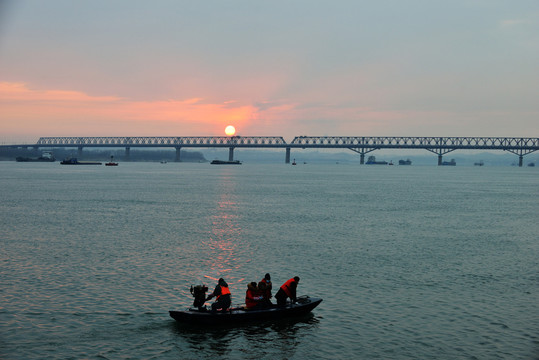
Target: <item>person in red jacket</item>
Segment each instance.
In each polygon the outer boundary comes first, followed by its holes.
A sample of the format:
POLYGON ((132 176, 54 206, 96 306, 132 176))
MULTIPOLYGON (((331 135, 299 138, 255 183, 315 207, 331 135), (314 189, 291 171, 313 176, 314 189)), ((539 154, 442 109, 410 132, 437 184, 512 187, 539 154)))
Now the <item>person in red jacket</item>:
POLYGON ((278 291, 275 296, 278 306, 285 306, 287 298, 291 299, 292 303, 295 303, 297 299, 296 294, 296 290, 300 279, 297 275, 294 278, 290 279, 283 284, 278 291))
POLYGON ((262 299, 263 301, 263 296, 260 292, 257 286, 256 282, 252 282, 247 285, 248 288, 246 292, 245 304, 247 309, 251 309, 258 308, 261 304, 262 299))

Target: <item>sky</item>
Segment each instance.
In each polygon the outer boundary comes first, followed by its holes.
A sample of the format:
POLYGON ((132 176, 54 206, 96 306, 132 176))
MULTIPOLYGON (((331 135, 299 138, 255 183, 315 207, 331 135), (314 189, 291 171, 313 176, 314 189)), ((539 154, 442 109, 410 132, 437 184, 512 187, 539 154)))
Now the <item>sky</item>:
POLYGON ((474 136, 539 137, 539 0, 451 0, 364 1, 360 0, 321 1, 315 0, 262 1, 104 0, 0 0, 0 143, 35 142, 40 136, 223 136, 226 125, 234 125, 239 136, 282 136, 289 142, 296 136, 474 136))

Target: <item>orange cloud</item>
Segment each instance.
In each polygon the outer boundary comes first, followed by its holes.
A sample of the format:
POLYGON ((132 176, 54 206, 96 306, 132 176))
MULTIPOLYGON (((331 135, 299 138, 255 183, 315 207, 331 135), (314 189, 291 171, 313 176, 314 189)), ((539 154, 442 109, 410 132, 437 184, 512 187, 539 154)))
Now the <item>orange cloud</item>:
POLYGON ((106 97, 93 97, 81 92, 74 91, 52 90, 31 90, 23 83, 16 83, 0 82, 0 98, 3 104, 6 101, 15 101, 34 102, 45 101, 68 102, 111 102, 120 100, 120 98, 108 96, 106 97))
POLYGON ((225 126, 231 124, 241 127, 257 116, 258 108, 248 105, 241 105, 233 100, 220 103, 204 103, 202 98, 193 98, 182 100, 154 101, 135 101, 113 96, 94 96, 75 91, 55 90, 38 90, 29 88, 26 84, 2 82, 0 86, 0 107, 4 119, 1 132, 12 133, 35 133, 39 136, 51 134, 51 130, 60 129, 57 133, 102 135, 105 128, 108 136, 111 132, 118 134, 133 134, 133 130, 141 135, 162 135, 173 131, 177 135, 221 134, 225 126))

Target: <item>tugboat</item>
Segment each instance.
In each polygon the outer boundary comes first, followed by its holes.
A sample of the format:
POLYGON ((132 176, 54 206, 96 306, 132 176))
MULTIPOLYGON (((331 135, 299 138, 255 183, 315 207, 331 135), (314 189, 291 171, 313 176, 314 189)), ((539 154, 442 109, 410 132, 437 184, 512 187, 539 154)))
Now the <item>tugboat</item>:
POLYGON ((114 162, 113 161, 113 157, 111 154, 111 158, 110 162, 106 163, 105 162, 105 166, 118 166, 118 163, 114 162))

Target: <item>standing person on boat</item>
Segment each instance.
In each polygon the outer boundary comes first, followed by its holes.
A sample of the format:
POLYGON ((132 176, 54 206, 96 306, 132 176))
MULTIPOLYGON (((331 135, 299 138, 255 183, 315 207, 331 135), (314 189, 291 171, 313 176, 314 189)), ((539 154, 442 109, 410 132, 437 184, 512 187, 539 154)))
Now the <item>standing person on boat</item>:
POLYGON ((218 311, 216 310, 220 309, 225 312, 231 305, 231 293, 229 289, 228 285, 224 279, 220 278, 212 294, 210 294, 206 300, 207 301, 211 300, 213 297, 217 297, 217 299, 211 306, 213 312, 218 311))
POLYGON ((286 298, 290 298, 293 304, 297 301, 296 294, 296 290, 300 279, 297 275, 294 278, 290 279, 283 284, 278 291, 275 296, 278 306, 286 306, 286 298))
POLYGON ((272 297, 271 290, 272 292, 272 285, 271 278, 269 273, 266 273, 264 278, 259 282, 259 288, 263 293, 265 301, 266 300, 270 302, 270 298, 272 297))

